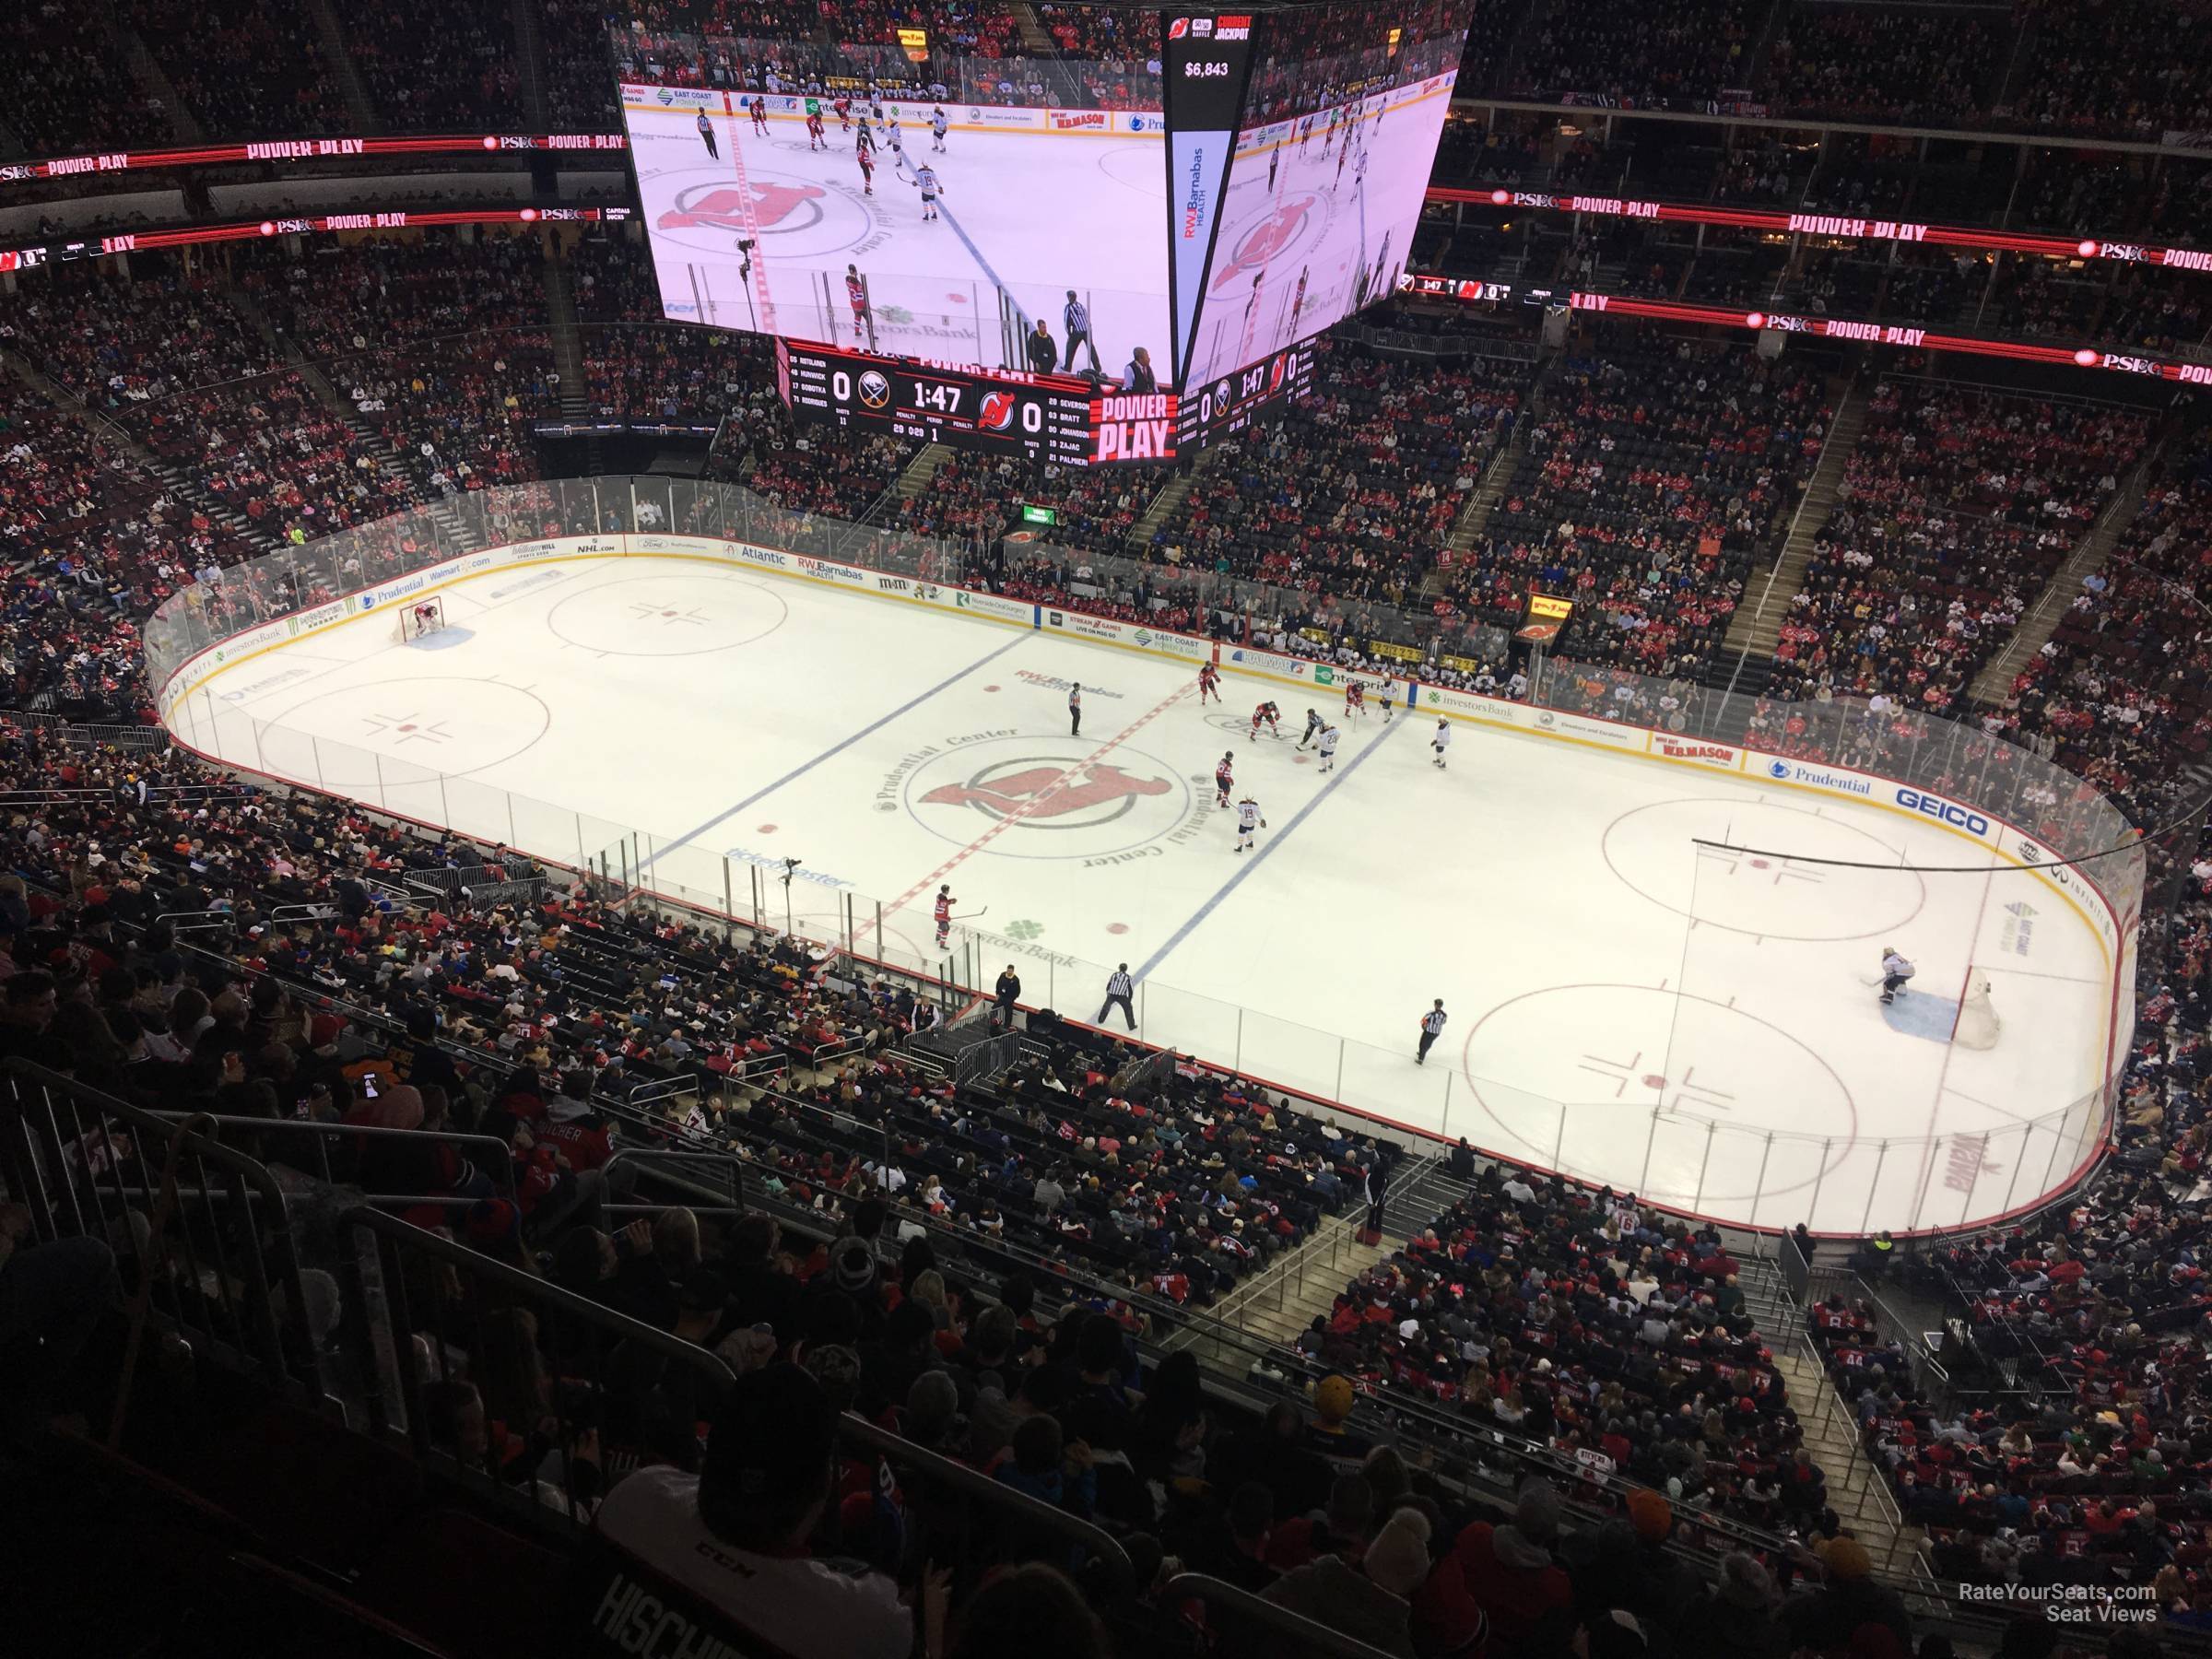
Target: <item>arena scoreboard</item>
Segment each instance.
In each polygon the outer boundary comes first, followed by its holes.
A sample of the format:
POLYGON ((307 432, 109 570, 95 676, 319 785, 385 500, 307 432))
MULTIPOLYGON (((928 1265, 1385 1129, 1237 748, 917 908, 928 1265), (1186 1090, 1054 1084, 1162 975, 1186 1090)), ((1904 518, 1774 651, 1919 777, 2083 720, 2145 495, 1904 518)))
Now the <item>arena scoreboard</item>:
POLYGON ((1171 458, 1175 452, 1178 399, 1171 394, 1129 394, 1097 389, 1082 377, 1001 371, 971 364, 941 364, 793 339, 777 340, 778 389, 797 420, 864 431, 879 431, 924 441, 1071 466, 1171 458))
POLYGON ((1288 401, 1305 396, 1311 390, 1316 343, 1310 339, 1274 353, 1260 362, 1193 390, 1182 398, 1178 424, 1178 446, 1186 453, 1198 451, 1243 432, 1259 418, 1274 414, 1288 401))
POLYGON ((794 418, 1066 465, 1155 463, 1241 432, 1295 398, 1317 335, 1399 290, 1455 81, 1474 0, 1325 0, 1231 12, 1068 2, 1063 37, 1099 42, 1095 58, 1070 45, 1053 94, 932 30, 911 36, 907 53, 769 39, 737 53, 725 40, 651 29, 618 31, 615 53, 625 132, 664 317, 782 339, 794 418), (797 85, 776 64, 807 65, 797 85))
POLYGON ((797 340, 778 340, 778 381, 795 418, 865 431, 877 431, 973 451, 1015 454, 1067 465, 1087 465, 1092 454, 1091 389, 1081 378, 1023 373, 879 355, 797 340))

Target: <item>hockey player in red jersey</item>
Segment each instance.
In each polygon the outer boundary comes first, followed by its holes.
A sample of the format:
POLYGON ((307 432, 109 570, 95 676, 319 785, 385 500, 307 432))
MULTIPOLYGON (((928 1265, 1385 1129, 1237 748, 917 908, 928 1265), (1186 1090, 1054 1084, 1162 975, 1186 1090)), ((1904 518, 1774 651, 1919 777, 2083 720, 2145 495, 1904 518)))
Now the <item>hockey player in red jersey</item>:
POLYGON ((841 97, 834 101, 832 108, 841 119, 841 133, 850 133, 852 129, 852 100, 848 98, 841 97))
POLYGON ((809 151, 828 148, 823 121, 818 110, 808 110, 806 119, 806 127, 809 139, 809 151))
POLYGON ((756 95, 748 106, 748 112, 752 124, 753 132, 758 135, 766 135, 769 131, 767 107, 763 97, 756 95))
POLYGON ((864 326, 867 317, 868 302, 865 279, 860 275, 855 265, 849 264, 844 281, 853 318, 853 333, 856 340, 864 339, 864 326))
POLYGON ((1230 797, 1233 787, 1233 751, 1226 751, 1216 769, 1215 777, 1217 787, 1217 807, 1225 808, 1230 805, 1230 797))
POLYGON ((1198 682, 1202 707, 1209 698, 1218 702, 1222 700, 1218 688, 1220 677, 1215 665, 1209 662, 1201 665, 1198 677, 1198 682))
POLYGON ((945 949, 948 943, 953 904, 957 901, 950 893, 948 884, 941 885, 933 907, 936 935, 935 942, 937 949, 945 949))
POLYGON ((1355 677, 1347 682, 1345 711, 1347 714, 1364 713, 1365 688, 1363 683, 1355 677))
POLYGON ((1248 741, 1256 740, 1256 736, 1264 723, 1274 735, 1278 741, 1281 735, 1279 725, 1279 712, 1276 703, 1270 700, 1259 703, 1253 713, 1248 741))

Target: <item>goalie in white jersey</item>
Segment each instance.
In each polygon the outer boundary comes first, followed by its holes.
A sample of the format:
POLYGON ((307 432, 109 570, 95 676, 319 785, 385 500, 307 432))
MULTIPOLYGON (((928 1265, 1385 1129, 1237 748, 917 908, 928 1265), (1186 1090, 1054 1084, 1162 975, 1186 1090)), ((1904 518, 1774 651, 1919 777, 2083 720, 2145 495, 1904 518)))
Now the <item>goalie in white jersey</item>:
POLYGON ((1256 828, 1265 828, 1265 821, 1255 800, 1247 794, 1237 805, 1237 839, 1235 850, 1240 853, 1254 843, 1256 828))
POLYGON ((1892 947, 1884 947, 1881 966, 1881 1002, 1885 1005, 1892 1004, 1897 994, 1905 989, 1907 982, 1916 972, 1916 967, 1892 947))
POLYGON ((1326 725, 1321 734, 1318 747, 1320 762, 1318 770, 1321 773, 1332 772, 1340 736, 1339 729, 1334 725, 1326 725))

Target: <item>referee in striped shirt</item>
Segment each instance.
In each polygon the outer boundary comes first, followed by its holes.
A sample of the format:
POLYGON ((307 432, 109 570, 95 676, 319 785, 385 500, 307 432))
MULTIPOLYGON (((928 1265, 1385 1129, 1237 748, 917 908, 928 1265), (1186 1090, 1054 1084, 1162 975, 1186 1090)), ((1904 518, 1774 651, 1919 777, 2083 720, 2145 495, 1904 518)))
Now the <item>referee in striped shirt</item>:
POLYGON ((1075 364, 1078 340, 1088 351, 1093 374, 1100 372, 1100 362, 1091 334, 1091 324, 1087 306, 1078 299, 1077 290, 1066 290, 1064 311, 1064 324, 1066 341, 1064 371, 1072 370, 1075 364))
POLYGON ((1109 1011, 1119 1005, 1132 1032, 1136 1029, 1132 1005, 1134 982, 1127 970, 1127 963, 1122 962, 1109 978, 1104 1000, 1094 1023, 1102 1026, 1109 1011))

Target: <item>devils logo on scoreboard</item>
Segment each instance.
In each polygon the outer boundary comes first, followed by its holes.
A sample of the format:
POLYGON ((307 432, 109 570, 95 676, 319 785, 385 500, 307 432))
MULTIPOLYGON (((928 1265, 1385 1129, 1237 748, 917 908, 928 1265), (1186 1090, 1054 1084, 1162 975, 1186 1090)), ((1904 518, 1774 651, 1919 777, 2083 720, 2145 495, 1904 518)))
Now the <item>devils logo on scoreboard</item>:
MULTIPOLYGON (((749 222, 746 211, 746 192, 743 188, 719 183, 680 191, 673 206, 659 217, 656 228, 665 229, 700 227, 734 230, 745 229, 748 224, 760 230, 778 229, 796 212, 825 197, 825 190, 814 185, 794 186, 771 182, 750 184, 753 204, 749 222)), ((813 208, 809 219, 819 218, 819 208, 813 208)))

